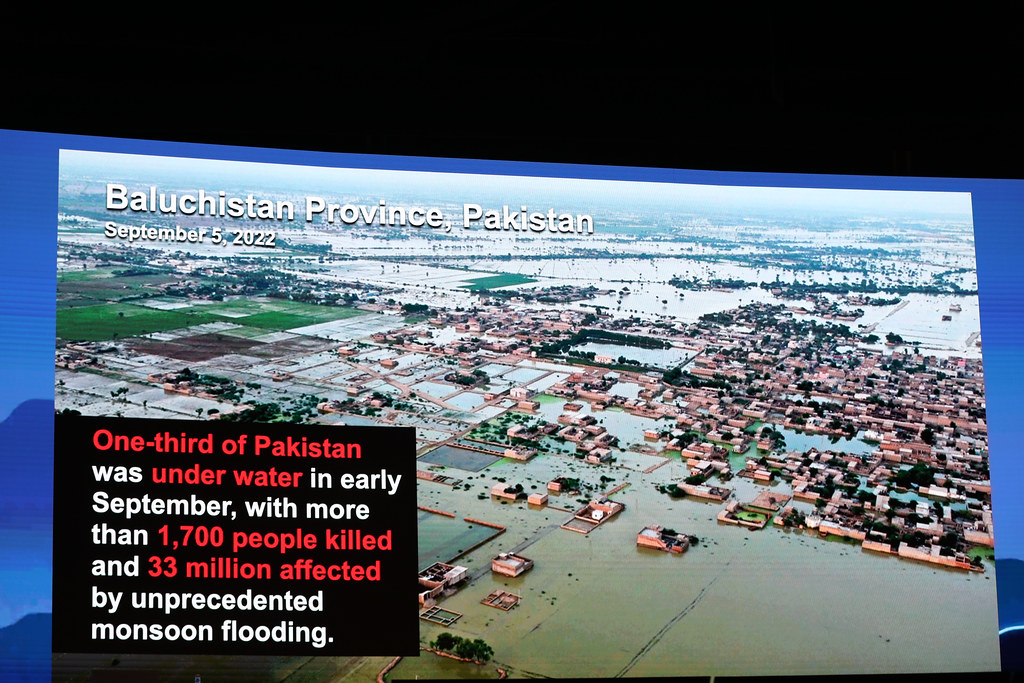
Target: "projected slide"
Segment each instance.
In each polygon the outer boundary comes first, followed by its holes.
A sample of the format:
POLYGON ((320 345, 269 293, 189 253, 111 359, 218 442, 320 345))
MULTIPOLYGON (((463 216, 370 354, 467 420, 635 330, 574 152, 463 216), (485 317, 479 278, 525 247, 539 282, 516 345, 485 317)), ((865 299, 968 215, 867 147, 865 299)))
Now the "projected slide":
POLYGON ((74 546, 59 567, 54 613, 54 678, 118 665, 175 674, 279 680, 669 676, 985 671, 999 669, 994 530, 972 199, 968 192, 774 187, 307 166, 63 150, 59 166, 55 402, 60 466, 63 429, 84 429, 72 479, 58 472, 58 491, 80 491, 55 508, 55 556, 74 546), (262 454, 223 451, 247 433, 250 444, 267 428, 262 454), (260 614, 237 605, 249 589, 277 605, 260 614), (153 502, 183 500, 171 515, 153 502))

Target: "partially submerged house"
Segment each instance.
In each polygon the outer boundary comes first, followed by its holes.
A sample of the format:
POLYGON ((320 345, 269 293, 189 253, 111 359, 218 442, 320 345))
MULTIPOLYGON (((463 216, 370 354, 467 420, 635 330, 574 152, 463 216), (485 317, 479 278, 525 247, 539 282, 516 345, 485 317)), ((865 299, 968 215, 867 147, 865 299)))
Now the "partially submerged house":
POLYGON ((510 552, 508 553, 501 553, 492 559, 491 571, 495 573, 511 577, 516 577, 526 572, 534 566, 534 561, 528 558, 510 552))
POLYGON ((689 548, 690 542, 688 536, 676 533, 674 529, 668 529, 659 525, 649 525, 641 529, 637 536, 637 545, 651 548, 671 553, 681 554, 689 548))

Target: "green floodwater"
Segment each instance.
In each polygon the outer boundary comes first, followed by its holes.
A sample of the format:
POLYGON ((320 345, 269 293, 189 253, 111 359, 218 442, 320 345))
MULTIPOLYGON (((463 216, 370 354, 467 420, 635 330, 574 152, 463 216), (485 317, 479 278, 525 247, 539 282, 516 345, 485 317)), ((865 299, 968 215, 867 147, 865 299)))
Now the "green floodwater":
POLYGON ((419 569, 425 568, 436 562, 446 562, 486 538, 494 534, 497 530, 485 526, 469 523, 460 518, 451 518, 441 515, 419 510, 418 521, 418 555, 419 569))
MULTIPOLYGON (((542 455, 525 464, 504 459, 479 473, 467 473, 468 492, 419 481, 419 503, 506 525, 509 530, 458 561, 474 570, 486 567, 494 554, 532 540, 520 553, 536 561, 533 569, 515 580, 486 573, 440 605, 465 615, 449 629, 454 634, 486 640, 495 650, 495 661, 513 676, 637 676, 917 672, 990 670, 999 667, 994 570, 990 564, 983 575, 953 571, 863 551, 856 544, 830 543, 808 533, 784 531, 771 525, 759 531, 717 523, 716 516, 722 505, 668 498, 654 487, 686 477, 686 465, 675 459, 646 476, 639 471, 640 462, 616 462, 617 467, 595 466, 555 455, 542 455), (622 514, 585 536, 558 528, 567 513, 478 498, 499 476, 532 492, 557 475, 575 476, 598 486, 601 474, 631 485, 613 497, 628 506, 622 514), (654 522, 700 538, 700 544, 681 556, 639 550, 634 543, 639 529, 654 522), (481 599, 497 587, 523 594, 523 602, 509 613, 479 604, 481 599)), ((421 658, 400 663, 391 678, 461 677, 472 672, 421 658)), ((741 501, 750 501, 764 486, 737 477, 729 483, 741 501)), ((572 509, 578 506, 575 497, 551 496, 551 505, 572 509)), ((422 622, 421 641, 435 639, 442 627, 422 622)), ((771 488, 788 493, 785 483, 771 488)))

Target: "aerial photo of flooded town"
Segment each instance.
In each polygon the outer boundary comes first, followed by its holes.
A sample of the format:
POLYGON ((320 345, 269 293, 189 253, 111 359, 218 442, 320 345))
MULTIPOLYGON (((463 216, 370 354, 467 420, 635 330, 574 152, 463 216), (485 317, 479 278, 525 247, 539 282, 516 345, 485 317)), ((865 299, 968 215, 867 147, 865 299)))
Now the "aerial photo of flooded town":
MULTIPOLYGON (((246 680, 587 677, 977 671, 999 669, 993 525, 971 198, 961 193, 740 187, 289 166, 62 151, 57 266, 56 408, 86 415, 416 427, 421 652, 418 657, 121 657, 121 661, 215 676, 244 667, 246 680), (200 190, 294 207, 293 221, 107 209, 110 183, 161 202, 200 190), (203 241, 109 237, 109 224, 207 231, 203 241), (343 220, 345 209, 306 217, 309 195, 358 211, 403 209, 401 220, 343 220), (414 225, 411 207, 435 207, 445 224, 414 225), (492 225, 463 223, 490 209, 506 214, 492 225), (227 246, 210 237, 217 228, 242 236, 227 246), (272 246, 256 246, 251 231, 273 231, 272 246), (546 221, 528 229, 526 214, 535 211, 546 221)), ((67 659, 98 667, 111 656, 81 655, 67 659)))

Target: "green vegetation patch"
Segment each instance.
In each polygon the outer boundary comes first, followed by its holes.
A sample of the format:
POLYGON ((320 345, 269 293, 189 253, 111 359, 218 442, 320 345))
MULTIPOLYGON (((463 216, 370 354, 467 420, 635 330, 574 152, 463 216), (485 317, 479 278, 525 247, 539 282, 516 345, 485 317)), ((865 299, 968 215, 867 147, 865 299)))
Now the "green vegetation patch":
POLYGON ((288 302, 288 308, 284 310, 270 310, 239 318, 233 318, 232 321, 245 326, 277 330, 284 330, 354 317, 366 313, 357 309, 331 306, 319 306, 295 302, 288 302))
POLYGON ((99 279, 104 279, 113 277, 113 269, 103 269, 93 268, 95 269, 61 271, 57 275, 57 280, 59 284, 68 283, 76 283, 99 279))
POLYGON ((199 307, 167 311, 129 304, 114 303, 76 308, 62 308, 57 311, 56 329, 58 337, 68 340, 97 341, 136 336, 223 320, 199 307))
POLYGON ((161 310, 125 303, 116 303, 57 309, 57 336, 68 340, 97 341, 136 336, 193 326, 211 322, 228 322, 259 330, 251 335, 237 332, 233 336, 257 336, 268 330, 283 330, 353 317, 366 313, 353 308, 325 306, 286 301, 274 302, 229 302, 211 305, 199 305, 173 310, 161 310), (238 317, 237 312, 249 312, 253 313, 238 317))
POLYGON ((289 313, 275 312, 267 312, 234 320, 236 322, 246 326, 272 330, 286 330, 316 324, 323 321, 311 317, 289 313))
POLYGON ((156 287, 174 282, 176 278, 170 274, 158 272, 147 268, 134 269, 126 266, 117 268, 108 268, 62 272, 57 274, 58 294, 58 301, 67 300, 78 302, 84 300, 96 303, 103 301, 117 301, 129 298, 152 297, 161 295, 156 287), (122 273, 131 273, 131 275, 122 275, 122 273))
POLYGON ((254 327, 247 327, 243 326, 222 331, 218 333, 229 337, 250 340, 256 339, 269 333, 267 329, 254 327))
POLYGON ((261 313, 270 310, 287 310, 287 302, 266 302, 249 299, 238 299, 229 301, 218 302, 206 305, 205 308, 211 312, 219 314, 230 319, 261 313))
POLYGON ((758 522, 767 521, 768 517, 767 515, 761 513, 744 510, 740 510, 735 513, 737 518, 745 521, 758 522))
POLYGON ((981 546, 976 546, 967 551, 967 556, 972 560, 979 558, 994 561, 995 558, 994 549, 981 546))
POLYGON ((490 660, 494 653, 493 648, 480 638, 472 640, 445 631, 440 633, 435 641, 431 641, 430 646, 442 651, 452 651, 456 656, 466 659, 482 662, 490 660))
POLYGON ((535 278, 518 274, 504 273, 495 275, 479 277, 468 281, 462 287, 473 291, 485 291, 490 289, 536 282, 535 278))

